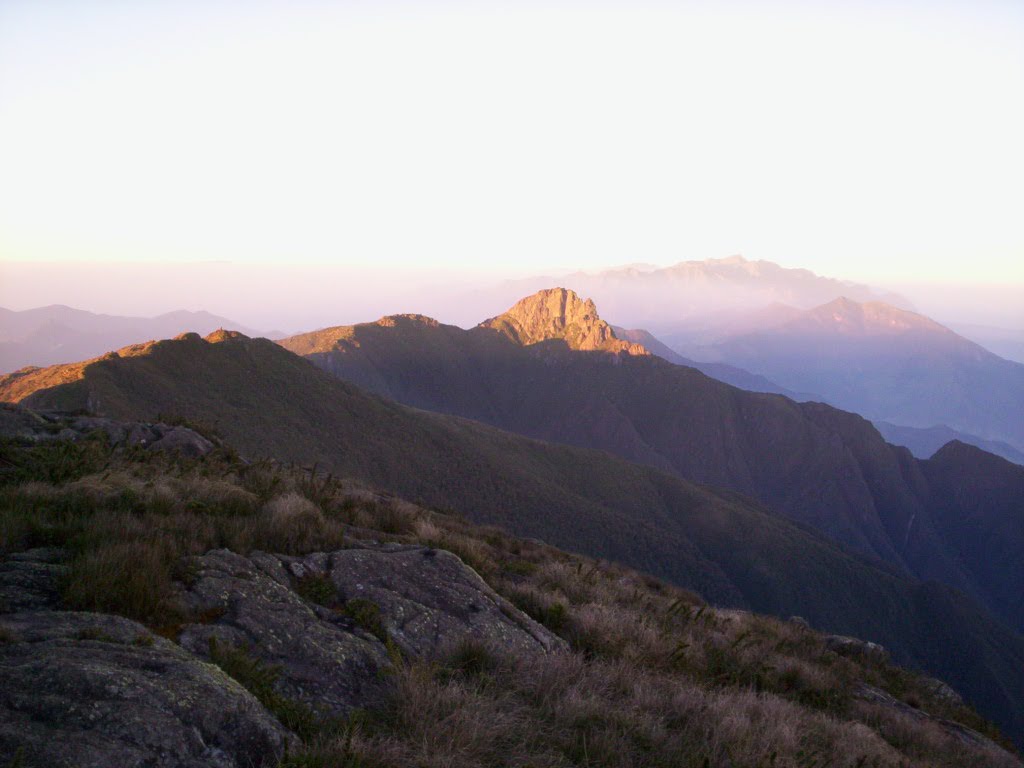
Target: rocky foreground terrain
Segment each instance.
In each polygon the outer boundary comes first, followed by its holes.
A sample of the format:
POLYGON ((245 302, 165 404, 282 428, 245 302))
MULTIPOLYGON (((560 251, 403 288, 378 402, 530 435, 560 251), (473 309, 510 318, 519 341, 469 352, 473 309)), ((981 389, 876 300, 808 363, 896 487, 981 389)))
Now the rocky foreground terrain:
POLYGON ((0 423, 0 766, 175 767, 472 765, 893 766, 1020 766, 1011 746, 942 682, 891 665, 883 647, 853 638, 818 634, 800 618, 783 621, 707 605, 697 596, 626 568, 566 553, 304 469, 241 459, 215 436, 191 424, 123 422, 3 406, 0 423))

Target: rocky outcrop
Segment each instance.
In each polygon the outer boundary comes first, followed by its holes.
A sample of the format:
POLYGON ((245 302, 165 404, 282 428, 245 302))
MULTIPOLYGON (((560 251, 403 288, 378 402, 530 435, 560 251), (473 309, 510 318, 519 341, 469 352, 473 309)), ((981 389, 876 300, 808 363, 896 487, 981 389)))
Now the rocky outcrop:
POLYGON ((479 327, 493 329, 507 336, 517 343, 526 346, 553 340, 561 340, 571 349, 581 351, 600 351, 633 355, 650 355, 643 345, 618 339, 611 326, 600 318, 593 300, 582 300, 575 292, 562 288, 555 288, 540 291, 518 302, 504 314, 481 323, 479 327))
POLYGON ((528 617, 491 589, 478 574, 450 552, 417 546, 380 545, 354 548, 323 555, 312 555, 302 559, 282 558, 291 573, 301 578, 305 574, 326 574, 342 601, 362 600, 377 605, 384 630, 402 651, 417 657, 437 657, 468 637, 504 654, 531 654, 551 652, 565 648, 565 642, 528 617))
POLYGON ((855 699, 892 710, 912 720, 932 723, 937 726, 945 733, 963 744, 984 750, 1002 758, 1016 760, 1016 756, 1011 756, 1001 747, 985 736, 970 728, 954 721, 932 715, 920 709, 911 706, 879 688, 865 684, 859 684, 854 693, 855 699))
POLYGON ((876 643, 849 636, 837 635, 826 635, 824 639, 826 648, 842 656, 869 658, 886 663, 889 659, 889 653, 884 647, 876 643))
POLYGON ((304 704, 316 717, 331 718, 381 703, 391 679, 385 673, 395 651, 414 657, 438 657, 470 638, 505 656, 544 653, 565 648, 564 642, 514 608, 453 554, 424 547, 369 543, 343 550, 296 557, 255 552, 247 557, 221 549, 184 562, 185 581, 179 584, 179 598, 194 620, 182 628, 178 645, 123 617, 60 611, 59 586, 67 571, 62 550, 40 549, 8 556, 0 565, 0 766, 22 758, 25 765, 93 767, 234 768, 275 765, 293 736, 258 700, 206 658, 224 664, 223 652, 240 653, 269 672, 280 700, 304 704))
POLYGON ((0 404, 0 436, 34 442, 68 441, 77 442, 97 433, 102 433, 111 444, 116 446, 139 447, 149 450, 167 452, 194 458, 205 455, 214 449, 214 443, 194 430, 184 426, 161 423, 130 422, 98 417, 53 413, 40 413, 12 404, 0 404))
POLYGON ((182 587, 182 599, 193 615, 204 617, 204 621, 184 627, 180 639, 182 646, 198 655, 210 656, 212 639, 218 647, 241 648, 280 672, 275 685, 281 695, 304 702, 324 715, 341 715, 356 707, 372 706, 385 693, 382 671, 389 663, 385 641, 390 641, 406 655, 435 658, 470 637, 503 654, 543 653, 563 648, 565 643, 499 597, 477 574, 451 553, 421 547, 365 544, 355 548, 296 557, 255 553, 247 558, 222 549, 190 560, 190 582, 182 587))
POLYGON ((115 616, 42 610, 0 615, 0 765, 73 766, 80 768, 245 768, 276 765, 291 736, 245 689, 216 667, 200 661, 170 641, 153 635, 140 624, 115 616))
POLYGON ((181 646, 202 657, 211 655, 211 639, 220 647, 244 649, 251 656, 280 670, 274 685, 280 695, 303 702, 322 715, 341 715, 356 707, 372 706, 383 694, 382 670, 388 663, 385 645, 344 613, 303 598, 293 589, 298 585, 277 556, 255 553, 248 558, 221 549, 190 560, 191 582, 182 592, 182 598, 192 614, 204 620, 184 627, 180 637, 181 646))

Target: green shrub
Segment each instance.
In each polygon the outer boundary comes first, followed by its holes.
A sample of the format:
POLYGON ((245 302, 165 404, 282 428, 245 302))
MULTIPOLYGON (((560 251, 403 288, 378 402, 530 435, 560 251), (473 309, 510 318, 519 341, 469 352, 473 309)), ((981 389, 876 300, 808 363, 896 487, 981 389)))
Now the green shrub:
POLYGON ((322 732, 323 726, 313 709, 301 702, 288 698, 277 691, 275 685, 281 674, 279 667, 268 665, 253 656, 244 648, 221 645, 211 636, 209 648, 211 660, 257 698, 265 707, 273 713, 284 726, 306 740, 322 732))
POLYGON ((306 600, 325 606, 332 606, 338 602, 338 593, 336 587, 327 575, 321 574, 310 574, 296 580, 295 585, 295 591, 306 600))
POLYGON ((382 621, 379 606, 370 600, 358 598, 345 602, 339 612, 351 619, 355 624, 384 642, 389 640, 387 631, 382 621))

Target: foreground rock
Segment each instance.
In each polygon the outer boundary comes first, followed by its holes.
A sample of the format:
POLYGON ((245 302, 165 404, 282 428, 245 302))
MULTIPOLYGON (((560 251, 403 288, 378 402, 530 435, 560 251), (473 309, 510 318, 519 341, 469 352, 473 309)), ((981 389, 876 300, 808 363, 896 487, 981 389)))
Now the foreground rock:
POLYGON ((193 577, 181 596, 192 614, 205 620, 185 627, 179 639, 183 647, 199 656, 211 656, 211 640, 221 649, 240 649, 256 659, 280 670, 274 685, 280 695, 297 700, 326 715, 341 715, 356 707, 372 706, 383 695, 384 677, 380 672, 388 663, 385 645, 341 613, 301 598, 278 557, 256 552, 249 559, 223 549, 193 558, 189 565, 193 577))
POLYGON ((41 610, 0 616, 0 765, 65 766, 83 768, 245 768, 276 765, 290 737, 283 727, 241 686, 212 665, 201 662, 168 640, 151 635, 142 625, 116 616, 41 610))
POLYGON ((566 648, 564 641, 527 616, 491 589, 478 574, 450 552, 417 546, 384 545, 379 547, 362 547, 303 558, 282 558, 293 574, 322 573, 328 576, 342 601, 365 600, 378 607, 383 625, 389 636, 404 652, 419 657, 437 657, 468 638, 504 654, 528 654, 545 653, 566 648))
POLYGON ((543 653, 563 647, 565 643, 499 597, 480 577, 453 554, 428 548, 393 545, 363 545, 356 548, 296 557, 255 553, 247 558, 223 549, 190 560, 190 582, 182 587, 182 599, 192 614, 205 620, 185 626, 179 639, 183 647, 198 655, 209 656, 213 648, 236 648, 279 670, 274 686, 282 696, 303 702, 324 715, 342 715, 354 708, 371 707, 383 697, 388 677, 381 672, 390 664, 385 640, 393 642, 403 653, 418 657, 437 657, 469 637, 505 654, 543 653))

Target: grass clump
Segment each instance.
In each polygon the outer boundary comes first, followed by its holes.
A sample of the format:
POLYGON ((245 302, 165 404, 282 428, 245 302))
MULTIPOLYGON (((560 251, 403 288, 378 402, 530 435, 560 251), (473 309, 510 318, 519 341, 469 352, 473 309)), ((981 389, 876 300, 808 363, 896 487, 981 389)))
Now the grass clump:
MULTIPOLYGON (((0 554, 42 545, 64 547, 70 572, 62 590, 67 607, 126 615, 172 637, 182 621, 211 621, 218 616, 185 616, 175 600, 176 581, 189 582, 188 557, 223 547, 244 555, 256 549, 287 554, 334 550, 361 538, 433 547, 455 552, 507 601, 568 642, 568 650, 529 658, 508 657, 468 639, 440 659, 403 659, 389 638, 379 606, 365 598, 342 601, 327 575, 309 574, 292 582, 296 592, 310 602, 330 607, 388 645, 393 671, 385 677, 392 693, 371 718, 342 726, 280 692, 278 669, 259 660, 257 650, 211 644, 210 657, 304 740, 303 748, 283 761, 289 768, 397 766, 632 766, 821 768, 914 768, 1012 764, 995 754, 965 746, 933 723, 855 697, 858 685, 874 685, 930 714, 962 723, 998 740, 998 733, 968 708, 934 695, 934 684, 877 659, 847 658, 828 652, 820 635, 792 623, 707 605, 691 592, 615 564, 567 554, 539 542, 523 540, 322 475, 268 461, 244 465, 222 452, 188 463, 153 454, 107 453, 100 464, 86 465, 55 454, 17 459, 26 473, 0 482, 0 554)), ((141 633, 132 644, 144 647, 154 640, 141 633)))
POLYGON ((313 738, 322 732, 323 726, 315 711, 304 703, 284 696, 274 686, 280 676, 280 668, 268 665, 256 658, 245 648, 222 645, 211 637, 209 646, 210 658, 214 663, 251 693, 287 728, 304 740, 313 738))
POLYGON ((382 620, 379 606, 370 600, 357 598, 345 602, 340 609, 341 613, 352 620, 355 624, 376 637, 383 642, 387 642, 389 638, 386 628, 382 620))
POLYGON ((338 602, 338 590, 328 576, 324 574, 308 574, 296 580, 294 586, 297 593, 306 600, 323 606, 332 607, 338 602))

